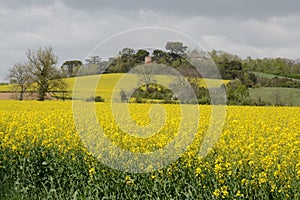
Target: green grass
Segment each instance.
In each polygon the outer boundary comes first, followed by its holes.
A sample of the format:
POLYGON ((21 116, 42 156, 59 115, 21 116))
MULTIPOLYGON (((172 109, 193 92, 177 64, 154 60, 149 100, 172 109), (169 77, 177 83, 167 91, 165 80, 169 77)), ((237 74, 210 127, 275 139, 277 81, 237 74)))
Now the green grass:
POLYGON ((276 97, 279 97, 279 101, 285 105, 295 105, 299 106, 300 104, 300 89, 292 88, 269 87, 263 87, 259 88, 249 89, 251 98, 257 99, 260 97, 262 101, 270 102, 270 103, 274 105, 276 102, 276 97))
POLYGON ((288 78, 294 80, 298 80, 300 79, 295 79, 283 76, 276 75, 264 73, 262 72, 251 72, 253 73, 258 77, 271 79, 276 77, 281 78, 288 78))

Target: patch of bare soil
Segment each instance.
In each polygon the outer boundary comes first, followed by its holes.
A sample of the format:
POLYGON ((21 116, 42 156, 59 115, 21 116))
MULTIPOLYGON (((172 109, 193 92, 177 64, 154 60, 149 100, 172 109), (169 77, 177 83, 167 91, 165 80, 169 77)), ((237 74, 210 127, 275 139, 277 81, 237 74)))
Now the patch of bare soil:
POLYGON ((10 100, 14 99, 15 93, 0 93, 0 100, 10 100))

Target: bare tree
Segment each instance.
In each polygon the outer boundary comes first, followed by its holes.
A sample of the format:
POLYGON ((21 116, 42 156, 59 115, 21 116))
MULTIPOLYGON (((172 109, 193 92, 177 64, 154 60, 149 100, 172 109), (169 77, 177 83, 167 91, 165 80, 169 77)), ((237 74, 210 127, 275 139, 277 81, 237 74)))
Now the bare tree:
MULTIPOLYGON (((187 59, 193 66, 200 75, 201 77, 206 78, 221 79, 221 76, 219 71, 216 65, 213 60, 209 55, 208 53, 202 50, 198 49, 191 49, 187 51, 187 59)), ((195 76, 195 71, 194 74, 188 74, 188 76, 195 76)), ((191 71, 194 71, 192 70, 188 69, 191 71)))
POLYGON ((276 106, 282 105, 281 98, 281 93, 277 90, 276 90, 272 93, 274 101, 274 102, 276 106))
POLYGON ((285 102, 288 102, 289 106, 293 106, 293 94, 291 93, 290 93, 288 98, 287 96, 287 101, 285 102))
POLYGON ((145 85, 146 87, 146 91, 148 91, 150 84, 153 83, 153 84, 157 82, 157 80, 155 78, 156 71, 155 70, 155 65, 147 64, 145 65, 141 65, 136 72, 138 75, 138 83, 141 85, 145 85))
POLYGON ((58 70, 56 66, 57 62, 57 57, 53 52, 52 47, 47 47, 49 48, 43 48, 45 49, 40 48, 35 52, 34 52, 30 50, 27 51, 27 57, 29 61, 30 67, 30 73, 32 74, 34 82, 36 83, 38 94, 38 98, 39 102, 44 100, 47 93, 50 92, 56 91, 61 87, 63 81, 62 77, 62 73, 58 70))
POLYGON ((18 93, 17 98, 20 101, 24 99, 24 94, 26 93, 32 82, 33 78, 30 72, 30 69, 28 63, 16 63, 10 70, 7 78, 8 78, 13 87, 13 90, 18 93))

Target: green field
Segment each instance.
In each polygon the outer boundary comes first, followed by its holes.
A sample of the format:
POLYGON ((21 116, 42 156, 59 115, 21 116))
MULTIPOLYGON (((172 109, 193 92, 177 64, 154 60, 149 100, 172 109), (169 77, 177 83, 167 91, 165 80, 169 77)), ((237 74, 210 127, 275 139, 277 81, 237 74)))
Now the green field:
POLYGON ((258 77, 266 78, 271 79, 276 77, 281 78, 288 78, 294 80, 298 80, 300 79, 295 79, 283 76, 276 75, 264 73, 262 72, 251 72, 253 73, 258 77))
POLYGON ((278 100, 285 105, 295 105, 299 106, 300 104, 300 89, 293 88, 289 88, 267 87, 261 87, 263 88, 259 88, 251 89, 249 90, 251 99, 252 98, 255 99, 261 98, 262 101, 270 102, 272 105, 276 104, 276 100, 278 100))

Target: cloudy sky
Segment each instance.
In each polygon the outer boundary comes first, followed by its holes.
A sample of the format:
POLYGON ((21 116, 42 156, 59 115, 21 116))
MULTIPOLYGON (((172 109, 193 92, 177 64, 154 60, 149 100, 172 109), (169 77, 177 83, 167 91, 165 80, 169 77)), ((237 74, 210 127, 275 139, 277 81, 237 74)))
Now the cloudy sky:
MULTIPOLYGON (((42 0, 0 0, 0 81, 4 81, 8 69, 12 67, 17 61, 26 61, 25 53, 27 49, 35 50, 40 47, 52 46, 59 59, 59 66, 64 60, 75 59, 82 60, 91 54, 91 50, 102 41, 106 41, 106 45, 99 53, 104 50, 114 52, 123 45, 135 47, 134 43, 134 38, 141 34, 145 37, 152 37, 153 46, 163 48, 164 44, 158 43, 166 40, 168 29, 178 32, 192 38, 200 44, 207 50, 215 49, 222 50, 237 54, 243 58, 247 56, 255 57, 284 57, 293 59, 300 58, 300 0, 294 0, 219 0, 186 0, 182 1, 168 0, 81 0, 42 0), (154 36, 146 31, 140 32, 135 30, 144 27, 161 27, 165 30, 154 36), (132 38, 120 37, 116 35, 127 30, 133 30, 127 33, 132 38), (114 45, 121 42, 122 45, 114 45)), ((177 37, 172 38, 170 33, 171 40, 177 37)))

